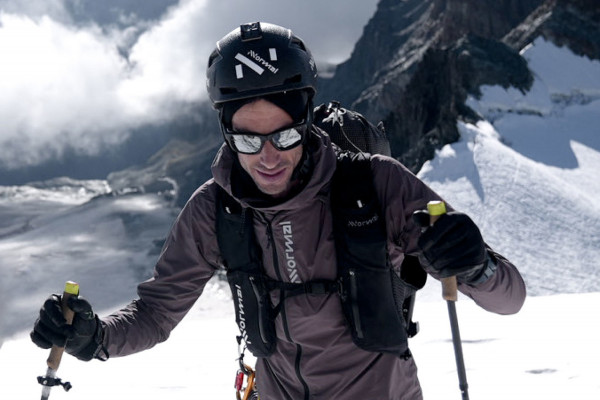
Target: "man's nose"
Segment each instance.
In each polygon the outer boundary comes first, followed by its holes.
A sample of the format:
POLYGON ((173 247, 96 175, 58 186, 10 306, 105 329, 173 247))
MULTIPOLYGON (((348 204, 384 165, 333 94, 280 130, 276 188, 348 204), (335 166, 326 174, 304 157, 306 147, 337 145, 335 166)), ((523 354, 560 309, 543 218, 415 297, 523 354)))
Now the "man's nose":
POLYGON ((277 150, 269 140, 264 145, 260 153, 261 159, 262 164, 267 167, 272 167, 276 166, 279 162, 280 158, 280 151, 277 150))

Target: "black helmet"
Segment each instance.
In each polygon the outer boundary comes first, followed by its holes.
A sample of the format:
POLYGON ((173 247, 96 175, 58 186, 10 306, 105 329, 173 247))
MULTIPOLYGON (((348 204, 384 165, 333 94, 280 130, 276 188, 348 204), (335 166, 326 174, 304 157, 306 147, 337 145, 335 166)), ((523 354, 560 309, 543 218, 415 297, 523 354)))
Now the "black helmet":
POLYGON ((302 40, 296 36, 288 29, 273 24, 256 22, 242 25, 218 41, 215 49, 209 58, 207 72, 207 90, 214 107, 219 109, 220 103, 293 90, 303 89, 309 91, 309 97, 313 96, 316 91, 317 71, 315 63, 310 52, 305 46, 302 40))

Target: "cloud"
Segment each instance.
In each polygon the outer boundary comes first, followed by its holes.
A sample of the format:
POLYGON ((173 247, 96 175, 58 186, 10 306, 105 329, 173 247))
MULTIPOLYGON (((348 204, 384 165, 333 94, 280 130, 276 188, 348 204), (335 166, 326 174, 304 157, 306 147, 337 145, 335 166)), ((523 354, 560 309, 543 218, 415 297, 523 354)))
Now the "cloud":
MULTIPOLYGON (((92 15, 83 22, 73 20, 65 4, 72 0, 50 0, 26 2, 0 1, 0 122, 0 168, 18 168, 38 164, 61 156, 67 148, 79 154, 95 154, 123 142, 133 130, 142 126, 169 121, 189 111, 190 107, 205 98, 205 72, 206 60, 218 39, 242 23, 259 20, 271 22, 289 27, 306 41, 318 61, 341 61, 347 57, 374 9, 376 0, 371 0, 349 7, 344 0, 320 1, 278 1, 256 0, 250 3, 242 0, 183 0, 165 11, 158 19, 144 21, 131 17, 131 10, 123 10, 117 22, 101 25, 95 23, 92 15)), ((120 3, 106 0, 112 8, 120 3)), ((81 6, 88 0, 78 0, 81 6)))
MULTIPOLYGON (((95 152, 94 140, 89 140, 95 133, 118 130, 124 122, 116 90, 121 79, 125 66, 113 43, 96 28, 92 27, 86 30, 74 30, 47 17, 43 17, 36 21, 28 17, 0 13, 0 52, 4 60, 0 64, 0 122, 1 160, 9 166, 29 165, 37 160, 57 155, 66 142, 72 142, 84 152, 95 152)), ((118 140, 117 136, 109 134, 102 137, 101 142, 109 143, 118 140)))
POLYGON ((107 31, 95 25, 78 28, 66 26, 45 16, 35 20, 30 17, 0 13, 0 51, 3 61, 0 65, 0 140, 0 160, 5 167, 14 168, 30 165, 61 156, 67 147, 81 154, 93 154, 125 140, 132 129, 143 125, 161 122, 175 117, 185 110, 185 106, 203 98, 204 80, 204 65, 209 47, 197 46, 197 52, 191 52, 194 16, 201 13, 202 2, 197 1, 179 9, 139 37, 126 57, 119 45, 135 34, 136 27, 121 31, 107 31))
POLYGON ((206 19, 206 2, 197 0, 184 2, 165 16, 159 23, 141 35, 131 50, 128 58, 132 66, 128 79, 123 81, 119 89, 119 93, 131 110, 145 114, 149 111, 156 114, 165 113, 170 114, 174 112, 173 107, 178 107, 183 103, 189 103, 206 98, 205 90, 205 67, 207 58, 214 46, 214 34, 203 29, 202 21, 206 19), (166 111, 161 111, 166 106, 166 111))

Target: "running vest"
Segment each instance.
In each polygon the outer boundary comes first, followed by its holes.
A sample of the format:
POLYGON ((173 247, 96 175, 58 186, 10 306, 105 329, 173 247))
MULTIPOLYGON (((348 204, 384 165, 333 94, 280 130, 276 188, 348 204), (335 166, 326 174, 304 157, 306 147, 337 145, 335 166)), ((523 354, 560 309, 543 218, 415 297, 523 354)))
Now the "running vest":
POLYGON ((338 273, 335 281, 320 280, 298 283, 276 281, 266 276, 263 271, 261 250, 256 241, 252 223, 253 209, 243 207, 221 188, 217 206, 217 236, 235 306, 236 322, 249 350, 257 357, 267 357, 273 353, 277 342, 274 321, 285 299, 296 295, 338 293, 354 344, 367 351, 392 353, 402 357, 409 357, 407 338, 417 334, 418 324, 411 322, 415 291, 425 285, 426 275, 415 257, 406 256, 402 268, 402 276, 398 276, 393 270, 388 257, 385 221, 381 218, 380 206, 374 189, 369 153, 339 152, 336 170, 332 182, 331 195, 338 273), (272 305, 270 293, 273 289, 280 291, 280 304, 272 305))

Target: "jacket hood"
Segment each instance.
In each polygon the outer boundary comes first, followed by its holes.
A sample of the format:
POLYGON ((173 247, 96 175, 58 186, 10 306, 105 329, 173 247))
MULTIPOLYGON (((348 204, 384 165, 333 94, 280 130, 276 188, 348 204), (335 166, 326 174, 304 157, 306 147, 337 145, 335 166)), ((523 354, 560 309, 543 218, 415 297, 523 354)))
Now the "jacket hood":
MULTIPOLYGON (((265 202, 266 196, 257 195, 258 190, 252 181, 250 189, 231 186, 236 185, 242 185, 234 177, 236 173, 247 181, 251 179, 247 173, 242 169, 237 158, 237 154, 230 149, 225 143, 221 146, 212 163, 211 169, 215 182, 245 207, 250 207, 257 210, 266 211, 274 211, 291 210, 303 207, 309 201, 323 195, 324 191, 329 184, 335 170, 336 162, 335 150, 328 135, 318 128, 313 127, 310 136, 305 144, 305 152, 312 166, 312 170, 306 178, 303 188, 290 197, 284 199, 280 202, 272 201, 265 202)), ((306 160, 303 156, 301 163, 306 160)))

